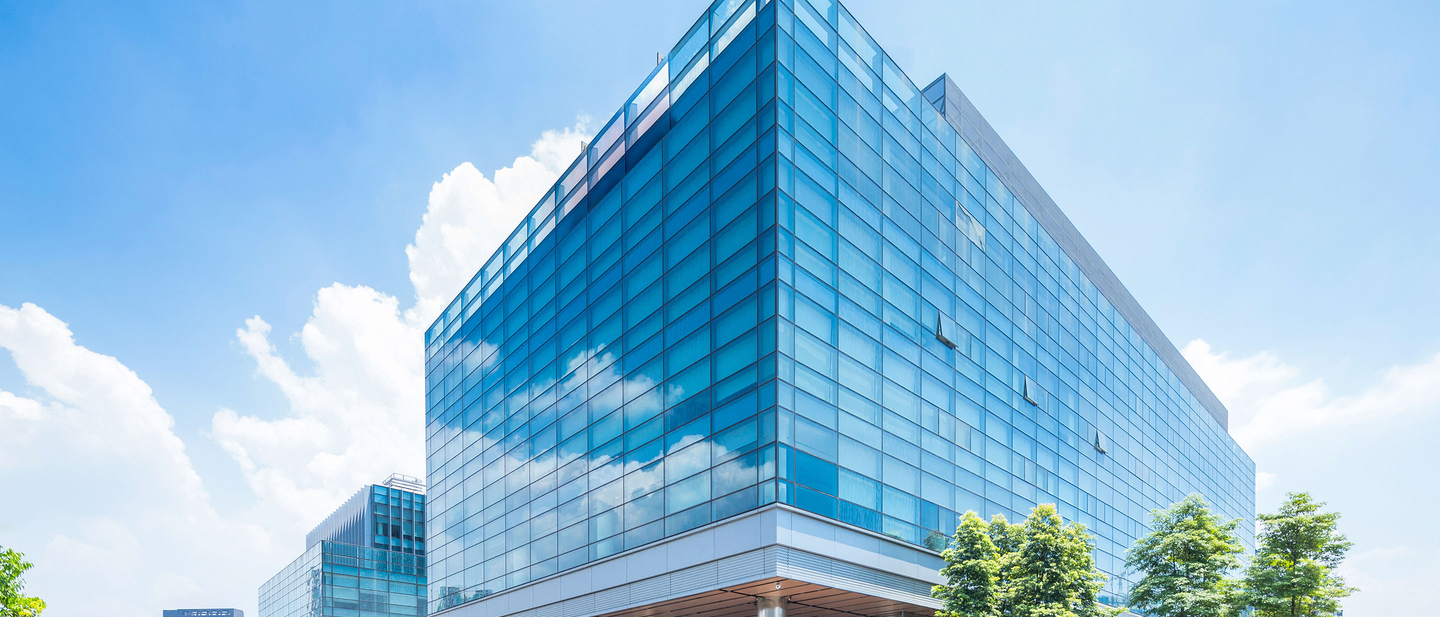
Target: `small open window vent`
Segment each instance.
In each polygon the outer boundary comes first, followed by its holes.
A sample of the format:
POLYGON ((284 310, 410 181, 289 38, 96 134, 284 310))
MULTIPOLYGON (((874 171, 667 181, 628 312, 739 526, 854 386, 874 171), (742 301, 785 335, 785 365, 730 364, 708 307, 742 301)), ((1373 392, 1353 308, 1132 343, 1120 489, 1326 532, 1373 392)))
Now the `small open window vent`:
POLYGON ((957 343, 947 336, 942 318, 938 314, 935 325, 935 338, 950 349, 957 349, 957 343))
POLYGON ((1045 394, 1043 390, 1036 381, 1028 376, 1024 376, 1024 390, 1022 394, 1025 400, 1036 406, 1042 406, 1045 394))

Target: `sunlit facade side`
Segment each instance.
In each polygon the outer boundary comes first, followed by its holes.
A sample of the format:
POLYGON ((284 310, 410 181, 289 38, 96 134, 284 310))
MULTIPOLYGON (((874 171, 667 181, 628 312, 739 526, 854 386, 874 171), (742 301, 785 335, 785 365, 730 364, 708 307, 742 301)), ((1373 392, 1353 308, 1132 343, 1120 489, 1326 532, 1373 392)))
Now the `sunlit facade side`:
POLYGON ((1145 528, 1146 512, 1192 492, 1202 493, 1252 541, 1254 464, 1225 432, 1225 410, 946 77, 921 92, 839 4, 803 0, 731 1, 712 5, 426 334, 430 610, 485 605, 477 615, 509 614, 518 602, 489 597, 715 526, 742 513, 770 509, 825 520, 839 532, 904 545, 917 569, 897 584, 920 608, 935 553, 964 510, 1020 518, 1037 503, 1052 503, 1096 533, 1100 568, 1113 575, 1104 598, 1115 603, 1127 589, 1122 552, 1145 528))

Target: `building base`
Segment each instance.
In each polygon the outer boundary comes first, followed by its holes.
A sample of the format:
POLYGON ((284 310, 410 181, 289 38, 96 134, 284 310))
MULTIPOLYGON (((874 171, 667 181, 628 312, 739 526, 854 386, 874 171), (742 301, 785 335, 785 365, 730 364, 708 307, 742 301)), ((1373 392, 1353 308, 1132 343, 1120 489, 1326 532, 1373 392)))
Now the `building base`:
POLYGON ((929 595, 931 587, 940 581, 941 558, 934 552, 901 541, 832 521, 783 505, 774 505, 651 545, 643 547, 577 569, 436 613, 448 617, 754 617, 760 609, 761 598, 787 598, 782 608, 785 617, 817 617, 822 614, 846 614, 870 617, 931 617, 941 604, 929 595))

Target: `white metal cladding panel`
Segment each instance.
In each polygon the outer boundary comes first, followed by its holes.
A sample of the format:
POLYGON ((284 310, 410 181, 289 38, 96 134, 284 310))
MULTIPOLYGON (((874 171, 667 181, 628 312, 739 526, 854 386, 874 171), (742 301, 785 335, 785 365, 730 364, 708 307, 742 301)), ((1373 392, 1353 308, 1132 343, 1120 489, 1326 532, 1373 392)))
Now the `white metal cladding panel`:
MULTIPOLYGON (((587 617, 689 596, 707 591, 779 576, 853 592, 938 608, 938 602, 929 597, 929 587, 925 582, 782 546, 771 546, 734 556, 536 607, 522 608, 505 598, 498 597, 457 608, 442 614, 463 617, 587 617)), ((544 601, 543 596, 532 601, 544 601)))
POLYGON ((714 586, 719 587, 729 586, 775 576, 778 552, 784 550, 779 547, 773 546, 723 559, 719 563, 714 586))
POLYGON ((533 612, 536 617, 566 617, 567 613, 563 610, 566 603, 562 602, 559 602, 536 608, 533 612))
POLYGON ((720 562, 716 561, 677 571, 670 574, 672 592, 684 595, 702 592, 712 588, 719 578, 720 562))
POLYGON ((780 548, 781 558, 778 569, 778 574, 785 577, 868 595, 890 598, 924 606, 939 607, 939 603, 930 596, 930 586, 924 582, 886 572, 793 549, 780 548))
POLYGON ((618 586, 541 606, 519 610, 508 597, 512 592, 440 613, 460 617, 586 617, 688 596, 735 584, 773 577, 780 547, 770 547, 618 586))
MULTIPOLYGON (((593 615, 597 613, 596 608, 595 597, 593 594, 573 599, 558 603, 563 605, 562 614, 572 617, 579 617, 585 615, 593 615)), ((534 612, 538 615, 538 610, 534 612)))
POLYGON ((629 585, 629 602, 633 604, 648 604, 658 601, 671 594, 673 583, 669 577, 658 576, 636 582, 629 585))
POLYGON ((920 605, 939 607, 929 596, 930 577, 938 576, 938 557, 922 549, 783 506, 772 506, 662 543, 493 596, 443 613, 460 617, 586 617, 691 596, 708 591, 776 577, 783 577, 920 605))
POLYGON ((601 591, 595 594, 594 610, 598 612, 606 612, 623 608, 631 605, 631 590, 642 583, 638 582, 624 585, 601 591))

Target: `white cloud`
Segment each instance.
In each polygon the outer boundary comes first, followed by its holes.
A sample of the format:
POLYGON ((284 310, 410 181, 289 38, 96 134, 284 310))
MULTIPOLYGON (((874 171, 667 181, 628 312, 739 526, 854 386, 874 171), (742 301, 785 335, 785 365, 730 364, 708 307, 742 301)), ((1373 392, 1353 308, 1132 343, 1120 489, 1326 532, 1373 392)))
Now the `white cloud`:
POLYGON ((1344 608, 1358 614, 1422 614, 1430 603, 1423 591, 1440 585, 1440 567, 1427 557, 1440 548, 1436 538, 1394 525, 1397 513, 1433 511, 1437 505, 1434 491, 1414 489, 1431 485, 1437 456, 1428 436, 1434 434, 1440 403, 1440 354, 1415 364, 1392 366, 1374 373, 1373 383, 1350 395, 1333 394, 1322 379, 1308 377, 1270 351, 1237 358, 1214 350, 1202 340, 1194 340, 1182 352, 1231 411, 1231 433, 1263 470, 1256 475, 1259 511, 1275 511, 1282 491, 1304 490, 1329 503, 1328 510, 1343 513, 1339 530, 1357 543, 1338 571, 1361 591, 1344 601, 1344 608))
POLYGON ((313 367, 311 374, 299 375, 270 342, 271 326, 259 317, 250 318, 236 334, 244 351, 256 361, 260 376, 277 386, 290 404, 289 414, 269 421, 224 409, 213 416, 211 433, 240 464, 249 484, 262 501, 261 507, 285 512, 297 531, 305 529, 365 483, 378 481, 393 472, 423 476, 423 352, 416 327, 402 318, 396 298, 367 287, 352 287, 336 283, 318 292, 313 313, 298 337, 313 367))
POLYGON ((1185 346, 1182 353, 1231 412, 1230 432, 1241 445, 1249 449, 1273 442, 1301 437, 1319 430, 1350 425, 1397 415, 1431 410, 1440 398, 1440 353, 1421 364, 1389 367, 1374 385, 1353 396, 1336 396, 1330 393, 1322 379, 1302 380, 1298 370, 1284 363, 1273 352, 1261 352, 1248 357, 1234 359, 1224 352, 1215 352, 1205 340, 1195 339, 1185 346))
POLYGON ((574 128, 545 132, 532 146, 530 156, 521 156, 488 179, 469 163, 462 163, 432 186, 424 219, 407 251, 416 304, 402 310, 398 298, 367 287, 336 283, 318 292, 313 313, 298 336, 312 371, 299 375, 270 342, 271 326, 257 315, 236 333, 245 352, 256 361, 259 375, 279 388, 289 402, 289 411, 269 419, 224 408, 213 417, 211 433, 240 465, 263 508, 285 512, 296 530, 305 530, 364 483, 378 481, 393 472, 424 476, 424 417, 423 332, 580 152, 580 142, 587 138, 587 118, 581 117, 574 128))
POLYGON ((0 304, 0 342, 34 391, 28 397, 0 390, 0 476, 4 476, 6 493, 25 505, 7 508, 0 538, 11 545, 21 541, 38 567, 27 576, 32 590, 58 600, 46 615, 143 614, 165 603, 206 600, 243 592, 247 586, 220 572, 191 566, 221 553, 239 564, 249 563, 270 544, 268 537, 260 528, 219 518, 179 438, 173 433, 173 418, 159 405, 147 384, 115 358, 79 346, 67 325, 40 307, 27 303, 17 309, 0 304))
MULTIPOLYGON (((76 344, 67 325, 34 304, 27 303, 16 309, 0 304, 0 346, 8 351, 29 384, 43 391, 44 399, 29 399, 7 392, 0 392, 0 409, 6 410, 2 434, 22 437, 14 442, 7 438, 6 450, 14 457, 31 448, 28 454, 45 456, 39 437, 60 438, 79 447, 84 458, 92 460, 120 459, 127 464, 164 472, 163 480, 174 489, 169 495, 175 505, 192 506, 205 503, 207 497, 185 451, 184 444, 172 433, 173 418, 156 402, 148 385, 114 357, 101 355, 76 344)), ((24 466, 23 459, 13 462, 24 466)))
POLYGON ((465 162, 433 186, 425 219, 407 250, 416 302, 403 310, 397 297, 366 287, 336 283, 317 291, 312 314, 298 336, 310 369, 300 372, 271 344, 271 325, 256 315, 235 333, 245 353, 256 362, 258 376, 279 389, 289 404, 284 412, 254 415, 223 408, 213 416, 210 434, 237 463, 258 499, 255 506, 232 516, 217 515, 168 414, 146 383, 117 359, 80 347, 66 324, 36 305, 0 306, 0 342, 34 391, 0 393, 0 467, 9 495, 46 495, 46 507, 12 508, 0 522, 0 543, 22 541, 37 567, 27 575, 30 590, 48 599, 47 615, 147 615, 167 606, 239 603, 253 611, 256 589, 275 565, 301 553, 300 535, 361 486, 394 471, 423 476, 423 331, 573 159, 588 136, 584 117, 573 128, 543 133, 530 152, 488 179, 465 162))
POLYGON ((433 186, 429 198, 429 206, 413 243, 405 248, 410 266, 410 278, 415 288, 416 303, 408 317, 427 326, 459 292, 486 260, 580 153, 580 142, 589 139, 588 117, 580 116, 576 126, 560 131, 546 131, 532 146, 531 155, 519 157, 510 166, 496 171, 492 182, 468 162, 460 165, 433 186))

